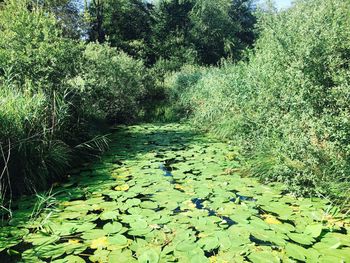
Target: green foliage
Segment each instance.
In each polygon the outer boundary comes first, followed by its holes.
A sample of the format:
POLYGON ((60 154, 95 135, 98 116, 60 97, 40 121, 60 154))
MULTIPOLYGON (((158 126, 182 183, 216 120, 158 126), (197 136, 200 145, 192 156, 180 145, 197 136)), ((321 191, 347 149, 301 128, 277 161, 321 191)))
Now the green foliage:
POLYGON ((174 104, 174 108, 176 112, 180 116, 187 116, 191 113, 193 107, 192 103, 191 94, 191 88, 197 84, 205 73, 207 69, 196 66, 188 65, 184 65, 181 70, 175 74, 170 75, 166 78, 165 82, 165 86, 167 90, 169 100, 176 103, 174 104))
POLYGON ((133 59, 123 52, 118 51, 114 48, 109 47, 107 44, 101 45, 91 43, 87 45, 83 54, 83 59, 80 73, 75 79, 71 80, 72 89, 76 89, 84 101, 81 110, 89 116, 104 118, 108 118, 114 120, 130 120, 136 117, 140 107, 139 102, 145 93, 146 89, 145 85, 146 81, 145 69, 142 61, 133 59))
POLYGON ((32 10, 28 9, 29 1, 9 0, 5 2, 5 8, 1 10, 0 23, 0 76, 4 74, 4 71, 10 68, 15 81, 22 85, 27 82, 33 83, 36 89, 43 88, 47 93, 51 93, 53 88, 57 89, 64 81, 75 74, 75 66, 80 48, 74 41, 62 38, 54 16, 45 12, 38 6, 32 6, 32 10))
POLYGON ((64 38, 70 32, 62 32, 65 22, 62 16, 68 12, 59 8, 68 5, 71 1, 54 1, 33 3, 33 1, 7 0, 0 10, 0 128, 0 185, 1 201, 7 197, 43 189, 61 178, 72 163, 79 163, 87 156, 94 156, 106 149, 107 139, 103 136, 95 136, 106 120, 130 121, 135 119, 141 110, 140 99, 147 95, 146 88, 152 81, 144 67, 142 62, 105 45, 91 44, 86 45, 81 41, 64 38), (79 154, 79 158, 73 157, 79 154))
POLYGON ((83 2, 79 0, 31 0, 34 4, 38 4, 43 7, 44 10, 51 13, 55 18, 64 36, 74 39, 79 39, 83 32, 85 26, 81 12, 83 2))
MULTIPOLYGON (((1 178, 2 194, 16 194, 31 191, 36 188, 43 189, 47 187, 49 182, 53 181, 55 176, 61 175, 64 169, 68 167, 70 148, 62 141, 57 139, 54 135, 59 126, 61 119, 57 118, 57 124, 52 126, 51 119, 51 115, 48 115, 48 104, 45 96, 41 93, 36 94, 24 93, 13 87, 0 86, 1 97, 0 118, 1 122, 0 143, 2 157, 0 163, 0 167, 7 167, 1 171, 9 174, 1 178)), ((66 109, 66 104, 56 108, 57 116, 64 113, 66 109)))
POLYGON ((151 23, 150 6, 151 5, 141 0, 107 0, 103 1, 99 0, 90 1, 89 8, 89 16, 90 28, 88 31, 90 41, 98 41, 101 43, 107 40, 112 46, 116 47, 137 58, 145 58, 148 51, 146 45, 149 41, 149 35, 151 23))
POLYGON ((0 89, 2 102, 0 106, 1 124, 0 140, 2 157, 0 162, 1 172, 7 176, 1 176, 1 194, 3 199, 7 195, 15 195, 45 188, 55 180, 60 177, 69 165, 71 148, 67 144, 68 140, 62 138, 67 129, 71 128, 70 103, 67 99, 65 84, 66 80, 75 74, 75 61, 79 58, 78 54, 81 47, 72 41, 62 38, 54 17, 44 11, 38 6, 33 4, 29 1, 8 0, 0 11, 0 89))
POLYGON ((38 262, 42 261, 61 262, 116 262, 120 263, 141 262, 232 262, 238 259, 242 262, 291 262, 295 261, 310 262, 347 262, 350 258, 349 217, 341 213, 330 211, 328 202, 320 198, 300 198, 284 193, 285 185, 278 183, 263 185, 254 178, 242 178, 232 168, 241 168, 240 157, 235 147, 227 143, 195 132, 189 124, 145 124, 119 128, 112 136, 111 151, 86 167, 74 170, 77 175, 47 193, 35 196, 24 196, 14 204, 19 207, 9 222, 10 226, 1 227, 0 236, 0 259, 4 262, 38 262), (34 212, 30 209, 35 202, 34 212))
POLYGON ((256 20, 253 14, 252 0, 222 0, 218 1, 200 0, 186 0, 182 1, 174 0, 163 0, 149 3, 138 0, 129 1, 121 0, 112 0, 102 1, 96 0, 90 2, 89 8, 90 22, 89 39, 93 41, 103 42, 107 40, 114 46, 137 58, 144 58, 146 63, 152 65, 161 59, 168 61, 175 61, 181 65, 195 61, 205 64, 215 64, 223 57, 232 57, 236 60, 240 58, 242 50, 253 43, 255 36, 253 31, 256 20))
POLYGON ((285 182, 291 189, 300 194, 329 194, 333 196, 346 196, 350 181, 348 176, 350 169, 348 144, 350 139, 348 131, 350 122, 349 105, 350 76, 349 72, 350 36, 350 1, 329 0, 325 1, 314 0, 312 1, 300 1, 291 9, 277 13, 273 12, 261 16, 259 24, 261 34, 254 49, 248 56, 248 61, 235 64, 225 63, 219 68, 210 69, 187 88, 185 83, 190 83, 194 75, 186 73, 186 68, 180 72, 172 83, 174 92, 181 98, 179 103, 192 112, 193 121, 198 125, 214 132, 221 136, 230 138, 243 147, 250 160, 249 164, 251 172, 266 181, 275 180, 285 182), (179 83, 184 83, 185 91, 177 91, 179 83))
POLYGON ((240 53, 244 48, 253 43, 254 36, 252 32, 255 22, 255 18, 252 13, 251 1, 246 1, 238 0, 234 1, 230 0, 219 0, 217 1, 203 0, 194 1, 194 6, 191 11, 190 18, 192 23, 191 32, 192 41, 203 63, 208 64, 216 64, 223 57, 230 57, 238 60, 240 57, 240 53))
POLYGON ((188 0, 184 1, 160 1, 154 9, 155 22, 153 24, 152 38, 153 47, 157 57, 162 57, 168 59, 171 57, 182 58, 183 64, 191 63, 191 57, 195 58, 195 61, 205 64, 215 64, 219 62, 222 57, 231 57, 235 59, 239 59, 242 50, 253 43, 254 37, 253 31, 255 22, 255 18, 252 13, 253 12, 252 1, 242 0, 229 1, 229 0, 212 1, 202 0, 188 0), (183 56, 182 48, 192 52, 192 56, 183 56))

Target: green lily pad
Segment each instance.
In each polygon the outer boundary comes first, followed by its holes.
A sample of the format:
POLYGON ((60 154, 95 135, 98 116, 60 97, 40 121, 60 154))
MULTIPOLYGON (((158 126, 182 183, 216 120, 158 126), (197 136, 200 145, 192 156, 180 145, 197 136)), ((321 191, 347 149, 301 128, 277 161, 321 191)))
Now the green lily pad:
POLYGON ((96 262, 187 262, 191 263, 222 262, 312 262, 350 262, 349 219, 335 215, 328 223, 324 217, 328 202, 320 199, 298 198, 284 193, 285 187, 279 183, 265 185, 253 178, 241 177, 238 172, 241 167, 238 154, 231 158, 226 156, 238 152, 226 142, 220 142, 213 138, 193 134, 190 127, 176 124, 162 125, 145 124, 119 128, 117 132, 111 135, 112 142, 110 150, 97 161, 78 169, 65 186, 60 186, 55 209, 48 209, 35 220, 28 221, 35 198, 26 197, 16 205, 19 209, 13 212, 13 218, 9 222, 10 227, 5 226, 0 229, 0 248, 2 261, 11 262, 18 256, 16 250, 21 251, 23 245, 29 247, 21 255, 24 262, 96 262), (165 172, 158 166, 165 162, 167 169, 171 166, 171 176, 165 176, 165 172))
POLYGON ((94 229, 90 230, 82 234, 84 235, 80 236, 84 239, 89 240, 97 239, 106 235, 107 232, 105 230, 99 229, 94 229))
POLYGON ((117 245, 124 246, 128 243, 128 239, 123 235, 117 234, 111 236, 107 239, 109 244, 113 245, 117 245))
POLYGON ((119 213, 116 211, 106 211, 100 214, 100 218, 101 220, 105 220, 116 219, 118 217, 119 213))
POLYGON ((304 245, 310 245, 314 243, 315 241, 315 240, 312 236, 304 234, 296 233, 287 233, 288 237, 295 242, 304 245))
POLYGON ((210 251, 215 249, 219 247, 220 246, 219 239, 215 236, 208 236, 210 237, 205 237, 200 239, 198 242, 199 245, 206 251, 210 251))
POLYGON ((0 238, 0 252, 4 250, 12 247, 15 246, 21 242, 22 240, 15 238, 0 238))
POLYGON ((70 255, 69 255, 62 259, 58 259, 51 262, 53 263, 85 263, 85 260, 82 258, 78 256, 70 255))
POLYGON ((89 260, 92 262, 107 262, 108 260, 108 256, 109 258, 110 251, 106 250, 98 249, 94 251, 94 254, 89 257, 89 260))
POLYGON ((122 263, 130 263, 137 262, 137 261, 134 257, 133 259, 132 252, 129 250, 113 250, 108 256, 108 263, 117 263, 115 262, 122 263))
POLYGON ((108 234, 112 234, 117 233, 121 231, 123 226, 121 226, 123 225, 117 222, 112 222, 114 223, 108 223, 103 226, 103 230, 108 234))
POLYGON ((64 244, 60 244, 56 245, 43 245, 36 247, 32 250, 32 253, 36 256, 43 259, 50 259, 50 258, 54 259, 59 257, 63 255, 66 251, 64 244))
POLYGON ((314 224, 312 225, 308 225, 305 230, 305 234, 312 236, 314 238, 318 238, 320 236, 323 229, 323 225, 321 224, 314 224))
POLYGON ((156 209, 158 207, 157 203, 149 201, 145 201, 141 203, 140 206, 140 207, 150 209, 156 209))
POLYGON ((285 248, 287 255, 292 258, 295 259, 302 261, 305 261, 307 253, 306 249, 300 246, 290 243, 288 243, 285 248))
POLYGON ((266 262, 267 263, 279 263, 280 261, 280 259, 272 254, 270 250, 270 252, 264 251, 253 251, 255 252, 251 252, 248 256, 249 260, 254 263, 266 262))
POLYGON ((176 246, 176 250, 178 251, 185 252, 189 252, 196 248, 197 246, 193 241, 192 243, 189 239, 188 241, 184 240, 185 241, 180 241, 176 246))
POLYGON ((55 235, 47 235, 40 233, 34 233, 36 234, 31 234, 27 235, 24 239, 25 241, 31 243, 35 246, 48 245, 53 243, 59 240, 60 238, 59 236, 55 235))
POLYGON ((155 250, 153 248, 142 253, 138 258, 138 262, 141 263, 158 263, 159 261, 159 253, 155 250))
POLYGON ((143 229, 147 228, 148 224, 147 221, 141 219, 130 223, 130 227, 135 230, 139 229, 143 229))

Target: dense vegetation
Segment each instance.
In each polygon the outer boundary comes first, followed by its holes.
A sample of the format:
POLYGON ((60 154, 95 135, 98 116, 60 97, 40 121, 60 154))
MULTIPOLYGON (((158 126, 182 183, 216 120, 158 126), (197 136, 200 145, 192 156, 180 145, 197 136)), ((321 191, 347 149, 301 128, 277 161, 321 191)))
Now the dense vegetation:
POLYGON ((282 181, 296 194, 329 196, 338 200, 347 196, 350 183, 349 123, 350 57, 350 0, 320 0, 298 1, 291 9, 280 11, 270 8, 259 11, 251 0, 164 0, 152 2, 137 0, 94 0, 83 3, 73 0, 38 1, 24 0, 0 0, 0 190, 2 198, 44 189, 61 178, 71 166, 106 149, 107 140, 101 129, 111 124, 127 123, 144 120, 190 118, 197 126, 229 140, 239 147, 245 161, 244 175, 255 175, 266 181, 282 181))
POLYGON ((44 8, 28 1, 6 1, 1 11, 0 22, 0 51, 1 103, 0 111, 1 127, 0 137, 2 158, 0 163, 2 168, 1 187, 1 194, 19 194, 44 189, 62 176, 77 155, 82 152, 93 155, 106 148, 106 138, 98 136, 97 125, 106 121, 131 120, 138 114, 140 99, 146 94, 147 74, 142 61, 134 59, 123 52, 109 46, 91 43, 87 44, 79 40, 66 37, 54 13, 49 12, 44 8))
POLYGON ((260 9, 253 0, 0 0, 0 262, 148 262, 347 262, 350 258, 350 132, 350 0, 298 0, 287 10, 276 10, 269 0, 260 9))
POLYGON ((181 111, 189 113, 191 118, 200 126, 232 140, 241 147, 247 158, 248 173, 259 177, 265 181, 283 181, 298 194, 311 194, 341 196, 348 202, 350 182, 349 143, 349 123, 350 119, 349 106, 350 77, 349 72, 350 46, 350 1, 326 1, 301 1, 294 7, 286 11, 261 16, 259 21, 260 35, 254 47, 247 56, 247 60, 235 64, 223 63, 220 68, 201 68, 190 66, 185 67, 170 80, 174 101, 179 101, 178 107, 181 111))

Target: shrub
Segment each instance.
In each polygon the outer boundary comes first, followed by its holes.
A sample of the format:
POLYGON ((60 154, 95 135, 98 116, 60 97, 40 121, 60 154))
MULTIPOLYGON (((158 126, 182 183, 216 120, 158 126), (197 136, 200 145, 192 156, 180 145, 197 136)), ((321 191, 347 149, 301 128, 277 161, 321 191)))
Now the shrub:
POLYGON ((25 83, 31 82, 36 89, 42 89, 49 94, 54 90, 61 89, 64 81, 74 76, 76 72, 79 55, 81 51, 81 46, 74 41, 67 39, 61 37, 61 32, 53 15, 44 11, 38 6, 31 4, 26 0, 6 0, 4 8, 0 10, 0 76, 3 75, 5 70, 11 68, 14 78, 21 86, 25 83))
MULTIPOLYGON (((297 194, 328 194, 332 196, 344 196, 350 185, 349 170, 350 114, 349 110, 350 80, 349 62, 350 54, 350 14, 350 2, 337 0, 313 1, 300 1, 292 8, 286 11, 261 16, 259 22, 261 33, 254 49, 248 55, 248 61, 235 64, 225 63, 219 68, 210 69, 185 89, 180 104, 190 108, 194 122, 221 136, 231 138, 244 149, 250 160, 249 166, 252 173, 267 181, 284 181, 297 194)), ((183 76, 180 72, 173 87, 176 90, 183 76)))
POLYGON ((83 94, 84 104, 82 110, 89 116, 101 118, 107 118, 115 120, 122 120, 124 121, 134 119, 137 115, 140 105, 140 98, 142 98, 146 90, 144 83, 147 77, 145 68, 142 61, 133 59, 125 53, 110 47, 106 44, 103 45, 91 43, 87 45, 83 55, 83 59, 81 67, 81 74, 71 81, 72 88, 83 94))

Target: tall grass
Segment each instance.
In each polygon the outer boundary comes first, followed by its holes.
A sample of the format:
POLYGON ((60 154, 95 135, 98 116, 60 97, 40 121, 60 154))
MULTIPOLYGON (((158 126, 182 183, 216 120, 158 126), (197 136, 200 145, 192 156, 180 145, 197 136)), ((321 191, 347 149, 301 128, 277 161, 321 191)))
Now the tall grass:
MULTIPOLYGON (((1 178, 2 188, 2 195, 6 194, 6 191, 18 194, 32 191, 35 189, 42 189, 46 188, 48 183, 53 181, 55 176, 61 174, 68 166, 70 149, 64 142, 55 137, 55 130, 59 129, 58 125, 51 126, 51 117, 48 113, 48 103, 44 93, 39 93, 33 94, 20 91, 15 87, 0 86, 0 91, 1 102, 0 111, 0 141, 3 157, 0 163, 2 168, 6 166, 8 177, 1 178)), ((61 114, 56 114, 56 123, 62 121, 57 117, 61 114)), ((60 110, 64 110, 62 106, 60 110)))

